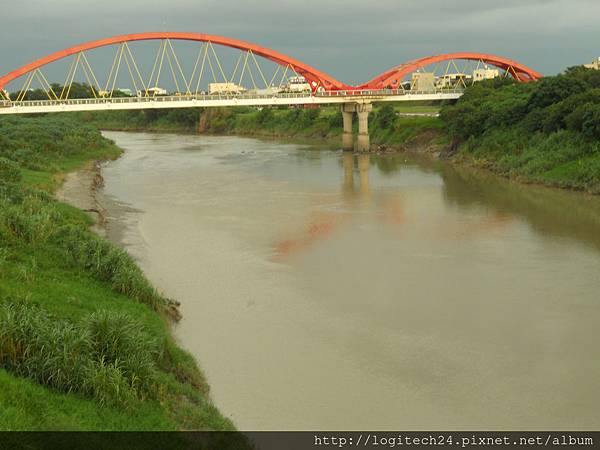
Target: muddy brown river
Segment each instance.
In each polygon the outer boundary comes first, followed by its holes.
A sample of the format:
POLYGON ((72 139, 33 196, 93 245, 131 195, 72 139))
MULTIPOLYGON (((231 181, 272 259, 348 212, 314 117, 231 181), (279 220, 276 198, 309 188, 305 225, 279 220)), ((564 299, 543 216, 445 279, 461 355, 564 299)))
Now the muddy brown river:
POLYGON ((580 194, 515 184, 479 173, 405 155, 383 156, 354 155, 318 146, 232 137, 106 132, 125 152, 121 159, 103 165, 104 186, 100 199, 108 211, 109 236, 132 253, 153 283, 167 296, 180 300, 183 319, 176 329, 177 340, 196 357, 209 379, 215 404, 242 430, 361 429, 600 429, 600 200, 580 194))

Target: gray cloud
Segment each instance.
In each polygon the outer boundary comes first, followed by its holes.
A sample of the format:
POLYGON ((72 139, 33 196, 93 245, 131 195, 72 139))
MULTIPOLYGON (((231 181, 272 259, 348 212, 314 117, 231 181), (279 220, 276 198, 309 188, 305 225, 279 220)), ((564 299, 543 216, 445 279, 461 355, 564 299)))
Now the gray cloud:
POLYGON ((47 53, 84 41, 119 34, 143 31, 196 31, 229 36, 252 41, 291 55, 348 82, 365 81, 383 70, 410 59, 431 54, 468 50, 501 54, 520 61, 544 73, 551 74, 561 71, 567 66, 587 62, 600 54, 600 3, 596 0, 371 0, 274 1, 258 0, 250 2, 219 0, 113 0, 93 1, 71 0, 21 0, 2 10, 6 13, 0 33, 0 72, 4 73, 47 53))

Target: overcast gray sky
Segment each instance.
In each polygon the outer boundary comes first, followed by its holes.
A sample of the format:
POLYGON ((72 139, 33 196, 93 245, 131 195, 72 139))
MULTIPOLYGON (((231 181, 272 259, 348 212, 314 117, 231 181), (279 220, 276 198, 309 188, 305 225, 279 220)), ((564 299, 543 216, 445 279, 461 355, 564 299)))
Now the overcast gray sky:
POLYGON ((248 1, 210 0, 20 0, 16 1, 0 0, 4 4, 0 38, 0 72, 4 73, 45 54, 85 41, 119 34, 146 31, 192 31, 223 35, 251 41, 290 55, 331 74, 342 81, 353 83, 363 82, 382 71, 409 59, 434 54, 457 51, 476 51, 499 54, 515 59, 545 74, 557 73, 568 66, 588 62, 600 55, 600 0, 315 0, 278 1, 260 0, 248 1))

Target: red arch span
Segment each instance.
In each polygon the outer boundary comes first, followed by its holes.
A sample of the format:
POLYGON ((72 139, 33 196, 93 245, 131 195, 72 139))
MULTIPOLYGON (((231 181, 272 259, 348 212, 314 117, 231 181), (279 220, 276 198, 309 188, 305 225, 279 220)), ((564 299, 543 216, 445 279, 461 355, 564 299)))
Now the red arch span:
POLYGON ((146 33, 129 34, 93 41, 56 52, 19 68, 5 75, 0 78, 0 89, 4 88, 10 82, 34 70, 53 62, 80 52, 106 46, 133 41, 167 39, 209 42, 243 50, 249 50, 258 55, 284 66, 290 65, 297 73, 305 77, 314 87, 313 82, 329 90, 347 89, 349 87, 325 73, 286 55, 261 46, 243 41, 225 37, 199 33, 177 32, 150 32, 146 33))
POLYGON ((462 52, 425 57, 410 61, 395 67, 383 73, 366 83, 360 86, 360 88, 369 89, 381 89, 389 87, 397 88, 405 76, 421 68, 438 62, 459 59, 482 61, 486 63, 508 71, 517 81, 524 82, 533 81, 542 77, 541 74, 515 61, 496 55, 480 53, 462 52))

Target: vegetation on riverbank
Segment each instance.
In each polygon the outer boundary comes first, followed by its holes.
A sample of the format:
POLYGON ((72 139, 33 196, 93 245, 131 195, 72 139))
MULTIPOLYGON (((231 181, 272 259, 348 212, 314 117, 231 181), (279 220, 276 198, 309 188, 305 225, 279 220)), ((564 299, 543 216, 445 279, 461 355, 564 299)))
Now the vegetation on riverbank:
POLYGON ((441 119, 456 151, 453 159, 464 160, 502 175, 524 181, 600 193, 600 71, 575 67, 558 76, 546 77, 535 83, 520 84, 507 80, 492 80, 475 84, 453 105, 444 107, 441 112, 441 119))
POLYGON ((67 171, 76 169, 91 160, 117 157, 121 151, 92 127, 66 115, 30 118, 13 117, 0 119, 0 386, 0 430, 118 430, 233 429, 232 424, 219 413, 207 397, 208 388, 192 357, 178 347, 171 336, 169 323, 173 312, 172 303, 153 288, 129 255, 88 230, 91 220, 84 212, 55 200, 51 195, 67 171))
MULTIPOLYGON (((522 181, 600 193, 600 71, 575 66, 561 75, 546 77, 535 83, 517 83, 510 79, 487 80, 468 87, 464 95, 456 103, 440 105, 440 117, 410 116, 405 113, 430 113, 438 111, 438 107, 406 104, 376 104, 369 121, 371 144, 376 147, 426 149, 434 153, 443 153, 454 161, 484 168, 500 175, 522 181)), ((331 106, 318 109, 286 108, 250 108, 166 110, 82 113, 81 119, 106 129, 168 131, 180 131, 251 136, 314 139, 341 145, 342 119, 339 108, 331 106)))
MULTIPOLYGON (((186 132, 214 134, 227 134, 245 136, 311 139, 330 142, 339 146, 342 130, 342 116, 338 106, 328 106, 316 109, 294 108, 264 108, 260 109, 248 107, 167 110, 127 111, 104 111, 78 114, 81 120, 94 125, 101 129, 127 131, 186 132)), ((434 115, 438 112, 439 106, 412 104, 404 104, 398 105, 384 104, 376 105, 370 119, 370 135, 372 144, 395 146, 400 145, 425 131, 441 129, 442 124, 434 115), (415 113, 424 115, 410 115, 415 113)), ((356 119, 353 126, 357 128, 356 119)))

